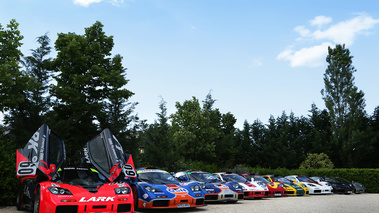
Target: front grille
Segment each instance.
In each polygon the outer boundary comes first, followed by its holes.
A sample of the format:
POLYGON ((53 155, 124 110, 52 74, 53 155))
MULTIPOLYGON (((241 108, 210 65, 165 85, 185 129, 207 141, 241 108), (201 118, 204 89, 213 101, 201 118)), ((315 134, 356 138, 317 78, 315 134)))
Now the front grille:
POLYGON ((245 197, 246 196, 249 196, 249 192, 244 192, 245 197))
POLYGON ((204 199, 196 199, 196 203, 194 204, 199 205, 204 205, 204 199))
POLYGON ((106 208, 106 205, 96 205, 98 206, 93 206, 92 209, 101 209, 106 208))
POLYGON ((269 191, 265 191, 265 196, 268 196, 269 195, 269 191))
POLYGON ((131 210, 131 204, 118 204, 117 208, 117 212, 130 212, 131 210))
POLYGON ((314 193, 321 193, 321 190, 314 190, 314 193))
POLYGON ((205 195, 205 200, 218 200, 218 195, 205 195))
POLYGON ((78 206, 76 205, 66 206, 66 205, 64 206, 57 206, 56 209, 56 213, 76 213, 78 209, 78 206))
POLYGON ((242 194, 238 194, 238 199, 244 199, 244 195, 242 194))
POLYGON ((233 198, 234 197, 233 194, 227 194, 226 193, 225 198, 233 198))
POLYGON ((287 191, 286 190, 287 194, 291 195, 294 194, 294 191, 287 191))
POLYGON ((180 202, 184 203, 188 203, 188 200, 180 200, 180 202))
POLYGON ((261 194, 261 192, 255 192, 255 194, 261 194))
POLYGON ((169 200, 155 200, 157 201, 153 201, 153 207, 165 207, 169 206, 169 200))

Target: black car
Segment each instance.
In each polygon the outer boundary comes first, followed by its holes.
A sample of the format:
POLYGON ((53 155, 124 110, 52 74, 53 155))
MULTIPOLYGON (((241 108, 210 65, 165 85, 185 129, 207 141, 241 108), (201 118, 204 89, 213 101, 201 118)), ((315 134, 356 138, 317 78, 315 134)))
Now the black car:
POLYGON ((314 180, 319 181, 324 181, 329 183, 333 188, 333 192, 335 193, 346 194, 350 194, 354 192, 355 190, 353 184, 344 179, 337 177, 336 177, 316 176, 314 177, 310 177, 314 180))

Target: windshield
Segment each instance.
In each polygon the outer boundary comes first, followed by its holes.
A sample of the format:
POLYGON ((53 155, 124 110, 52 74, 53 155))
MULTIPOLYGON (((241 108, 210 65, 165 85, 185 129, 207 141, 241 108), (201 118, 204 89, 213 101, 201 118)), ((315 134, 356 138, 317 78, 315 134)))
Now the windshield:
POLYGON ((228 178, 228 181, 235 181, 239 183, 244 183, 248 181, 243 177, 239 175, 233 174, 228 174, 224 176, 228 178))
POLYGON ((281 177, 276 180, 279 182, 281 182, 287 184, 292 184, 292 182, 287 179, 283 177, 281 177))
POLYGON ((74 167, 70 168, 65 168, 61 170, 58 171, 52 180, 58 183, 64 183, 72 185, 79 185, 84 187, 89 186, 93 186, 102 185, 106 183, 107 183, 106 178, 99 173, 94 170, 87 168, 76 168, 74 167))
POLYGON ((221 182, 221 180, 211 174, 204 172, 197 172, 195 173, 191 173, 188 175, 190 179, 190 180, 195 181, 210 183, 221 182))
POLYGON ((165 172, 159 171, 160 172, 156 171, 152 172, 144 172, 138 173, 138 180, 141 181, 149 183, 158 184, 179 184, 179 182, 171 175, 165 172))
POLYGON ((325 181, 326 181, 332 184, 349 184, 346 180, 336 177, 335 178, 325 177, 325 181))
POLYGON ((271 183, 268 181, 264 178, 260 176, 252 176, 252 181, 254 181, 264 183, 271 183))
POLYGON ((300 182, 315 182, 315 181, 304 176, 299 176, 297 177, 299 181, 300 182))

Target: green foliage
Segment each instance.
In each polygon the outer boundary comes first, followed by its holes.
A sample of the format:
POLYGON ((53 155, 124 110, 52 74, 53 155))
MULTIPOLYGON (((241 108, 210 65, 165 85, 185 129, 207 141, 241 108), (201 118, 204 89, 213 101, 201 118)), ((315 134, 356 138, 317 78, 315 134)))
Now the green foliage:
POLYGON ((322 95, 331 118, 331 129, 333 133, 333 145, 332 150, 339 149, 341 150, 334 160, 338 166, 347 167, 354 167, 356 163, 353 158, 353 150, 355 147, 355 139, 352 137, 361 137, 353 134, 364 128, 363 124, 365 119, 366 114, 364 109, 365 105, 364 93, 354 86, 354 78, 353 73, 357 71, 352 64, 352 57, 348 48, 347 50, 344 45, 336 45, 335 48, 328 47, 329 54, 326 59, 328 66, 324 75, 324 80, 325 88, 321 92, 322 95))
POLYGON ((302 169, 317 169, 326 168, 331 169, 335 166, 333 164, 329 158, 325 153, 319 153, 321 154, 315 153, 308 153, 307 156, 307 158, 301 163, 299 168, 302 169))
POLYGON ((14 205, 15 203, 17 192, 17 186, 18 181, 17 180, 15 170, 16 172, 16 148, 13 140, 7 137, 3 137, 3 128, 0 131, 0 159, 1 157, 0 164, 0 191, 3 193, 0 193, 0 205, 14 205))
POLYGON ((19 49, 22 45, 21 41, 23 37, 18 29, 19 24, 13 19, 7 26, 7 29, 4 29, 0 23, 0 27, 0 93, 0 111, 3 112, 16 108, 25 100, 25 91, 27 88, 28 77, 25 74, 21 69, 21 60, 22 54, 19 49))
POLYGON ((52 115, 50 117, 53 127, 61 137, 65 139, 67 152, 71 153, 68 157, 68 161, 72 163, 78 162, 79 151, 83 146, 85 142, 89 140, 100 130, 106 128, 110 128, 112 132, 126 148, 129 153, 136 153, 137 146, 132 146, 136 143, 128 143, 127 138, 137 141, 135 131, 139 127, 128 128, 133 121, 138 121, 138 117, 131 115, 135 105, 126 101, 134 94, 125 88, 128 81, 125 78, 125 68, 121 65, 122 58, 119 54, 110 59, 111 52, 114 45, 112 36, 106 36, 103 30, 103 25, 99 22, 97 22, 90 27, 85 29, 85 35, 78 35, 74 33, 60 33, 55 43, 55 47, 57 51, 57 57, 53 60, 52 65, 55 71, 59 73, 55 78, 57 85, 52 86, 51 94, 57 98, 58 102, 54 106, 52 115))

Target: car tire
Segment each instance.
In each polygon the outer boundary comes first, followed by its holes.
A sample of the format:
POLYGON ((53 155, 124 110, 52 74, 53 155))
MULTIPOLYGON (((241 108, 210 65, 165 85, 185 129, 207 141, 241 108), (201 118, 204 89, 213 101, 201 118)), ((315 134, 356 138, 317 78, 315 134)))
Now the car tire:
POLYGON ((38 187, 35 195, 35 199, 33 207, 33 213, 39 213, 40 205, 40 188, 38 187))
POLYGON ((139 204, 138 199, 138 191, 136 187, 137 186, 132 186, 132 190, 134 201, 134 209, 136 212, 139 208, 138 207, 138 202, 139 204))

